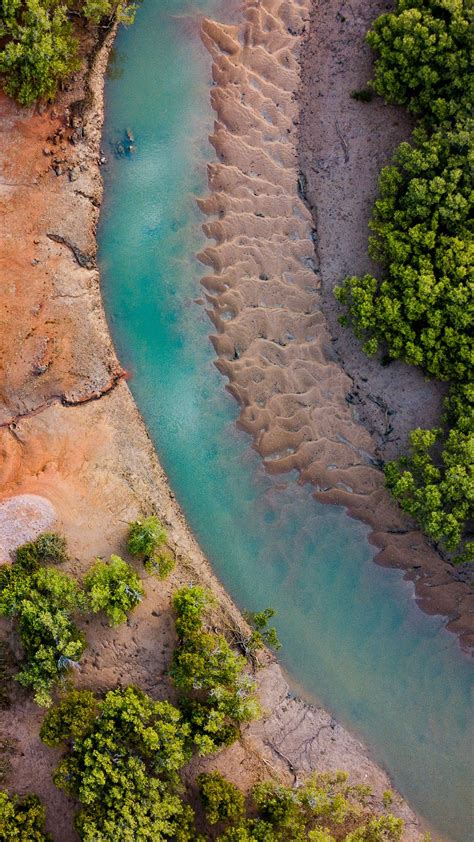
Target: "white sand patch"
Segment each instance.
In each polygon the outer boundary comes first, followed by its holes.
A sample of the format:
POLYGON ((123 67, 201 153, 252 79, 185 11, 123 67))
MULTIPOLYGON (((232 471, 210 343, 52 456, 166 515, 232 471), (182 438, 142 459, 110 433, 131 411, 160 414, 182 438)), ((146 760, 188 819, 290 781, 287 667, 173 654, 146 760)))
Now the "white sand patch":
POLYGON ((42 532, 48 530, 57 519, 57 513, 49 500, 39 495, 24 494, 8 498, 0 503, 0 563, 10 560, 12 551, 22 544, 33 539, 42 532))

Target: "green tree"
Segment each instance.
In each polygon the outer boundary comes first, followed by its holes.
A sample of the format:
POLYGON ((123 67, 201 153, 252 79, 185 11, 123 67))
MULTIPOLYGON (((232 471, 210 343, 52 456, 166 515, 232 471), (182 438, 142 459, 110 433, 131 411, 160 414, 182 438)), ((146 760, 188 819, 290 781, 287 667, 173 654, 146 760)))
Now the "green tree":
POLYGON ((0 842, 48 842, 52 838, 45 833, 44 827, 45 823, 45 811, 38 797, 32 794, 20 799, 17 795, 10 795, 4 791, 0 791, 0 842))
POLYGON ((233 651, 224 636, 207 630, 204 625, 204 615, 210 604, 209 594, 201 587, 190 587, 178 590, 173 599, 173 606, 176 612, 176 629, 178 637, 178 645, 174 653, 170 673, 180 694, 180 704, 184 714, 191 727, 194 742, 200 755, 204 755, 233 742, 238 736, 241 724, 258 716, 259 708, 254 693, 255 686, 246 672, 246 660, 233 651))
POLYGON ((268 622, 275 614, 274 608, 267 608, 259 612, 245 612, 245 618, 253 630, 246 644, 249 651, 254 652, 266 646, 279 650, 281 646, 275 627, 268 627, 268 622))
POLYGON ((132 2, 111 2, 111 0, 84 0, 82 7, 82 13, 87 20, 94 24, 98 24, 105 20, 111 23, 115 18, 124 25, 131 25, 134 21, 138 3, 132 2))
POLYGON ((3 0, 3 13, 0 18, 0 41, 3 45, 0 51, 0 73, 4 78, 4 88, 7 94, 15 98, 21 105, 28 105, 38 98, 47 99, 54 98, 59 83, 79 68, 78 43, 72 32, 72 26, 68 19, 66 7, 51 0, 3 0))
POLYGON ((207 821, 212 825, 219 822, 236 821, 243 817, 245 810, 245 800, 242 792, 218 772, 200 774, 197 779, 198 786, 207 821))
POLYGON ((371 255, 383 264, 384 274, 380 282, 371 275, 350 277, 336 292, 336 296, 346 306, 357 336, 368 338, 364 350, 374 354, 380 342, 387 345, 390 356, 421 367, 431 376, 462 381, 472 372, 473 356, 470 328, 474 318, 472 287, 472 213, 473 169, 467 165, 468 160, 474 164, 473 123, 450 131, 437 131, 430 136, 421 130, 414 133, 415 144, 402 143, 395 154, 393 165, 383 169, 380 179, 380 198, 376 201, 370 225, 374 232, 369 249, 371 255))
POLYGON ((131 555, 142 558, 147 572, 161 579, 166 578, 175 566, 175 560, 169 551, 164 548, 168 537, 165 529, 157 517, 153 515, 147 518, 138 520, 130 523, 129 528, 127 547, 131 555))
POLYGON ((374 816, 366 805, 370 790, 366 785, 349 785, 347 773, 342 772, 314 774, 296 789, 273 781, 260 782, 251 790, 252 818, 238 819, 218 837, 219 842, 336 842, 336 839, 345 842, 399 842, 403 831, 403 821, 390 815, 374 816))
POLYGON ((175 566, 175 559, 171 553, 165 550, 158 550, 150 557, 145 559, 144 566, 147 572, 163 580, 171 573, 175 566))
POLYGON ((443 544, 447 550, 457 554, 454 560, 459 563, 474 560, 474 543, 465 539, 468 526, 474 517, 474 390, 472 386, 456 387, 447 403, 446 421, 448 429, 442 427, 429 430, 415 429, 410 435, 411 453, 385 465, 386 484, 404 510, 416 519, 432 539, 443 544))
POLYGON ((54 775, 55 785, 78 798, 82 806, 74 821, 80 837, 85 842, 114 839, 124 842, 171 840, 178 842, 194 842, 196 838, 193 810, 183 802, 178 792, 179 771, 189 758, 187 746, 189 729, 178 710, 168 702, 155 701, 134 686, 108 692, 102 700, 94 699, 89 692, 75 692, 73 697, 67 697, 45 716, 40 736, 50 746, 66 744, 67 750, 54 775), (74 723, 77 714, 81 723, 78 731, 74 723))
POLYGON ((4 567, 0 572, 0 615, 14 619, 22 645, 24 656, 22 665, 16 677, 21 684, 34 690, 35 700, 39 705, 48 706, 51 702, 51 692, 55 685, 64 680, 71 669, 80 659, 86 645, 85 638, 73 622, 72 615, 84 607, 83 597, 77 582, 71 577, 53 568, 40 568, 31 573, 25 572, 21 564, 15 562, 9 567, 4 567))
POLYGON ((65 537, 57 533, 46 532, 41 534, 33 541, 24 544, 17 548, 15 555, 15 562, 25 570, 30 572, 38 568, 41 564, 45 564, 49 563, 58 564, 66 562, 69 557, 65 537))
POLYGON ((111 621, 111 625, 117 625, 126 621, 128 613, 141 601, 144 591, 140 578, 130 565, 116 555, 111 555, 109 563, 98 560, 84 578, 84 590, 87 595, 90 608, 95 614, 103 610, 111 621))
POLYGON ((395 10, 378 17, 367 37, 367 41, 376 53, 374 89, 389 102, 405 105, 413 113, 436 123, 471 113, 474 96, 474 82, 471 70, 474 39, 472 23, 472 5, 470 0, 397 0, 395 10))

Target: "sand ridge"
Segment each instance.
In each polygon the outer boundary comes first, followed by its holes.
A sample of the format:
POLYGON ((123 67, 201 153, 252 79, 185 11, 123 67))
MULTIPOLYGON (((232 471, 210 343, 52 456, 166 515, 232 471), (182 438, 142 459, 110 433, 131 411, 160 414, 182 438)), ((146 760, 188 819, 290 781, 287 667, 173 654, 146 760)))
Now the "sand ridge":
POLYGON ((214 271, 202 279, 216 333, 211 337, 218 356, 217 367, 229 380, 229 388, 241 405, 239 424, 252 435, 269 471, 300 470, 301 480, 313 482, 320 500, 342 505, 372 527, 371 540, 381 549, 377 561, 403 568, 416 583, 418 600, 425 611, 446 615, 449 628, 459 634, 462 645, 468 648, 474 641, 474 623, 470 586, 453 578, 453 571, 401 512, 386 492, 375 440, 360 421, 353 381, 338 362, 321 304, 321 278, 315 246, 317 235, 310 212, 303 199, 307 187, 298 164, 300 53, 308 33, 310 0, 245 0, 242 25, 226 25, 204 19, 201 36, 213 59, 212 105, 217 116, 210 139, 218 159, 207 167, 211 194, 198 202, 208 219, 202 229, 212 241, 197 257, 214 271))

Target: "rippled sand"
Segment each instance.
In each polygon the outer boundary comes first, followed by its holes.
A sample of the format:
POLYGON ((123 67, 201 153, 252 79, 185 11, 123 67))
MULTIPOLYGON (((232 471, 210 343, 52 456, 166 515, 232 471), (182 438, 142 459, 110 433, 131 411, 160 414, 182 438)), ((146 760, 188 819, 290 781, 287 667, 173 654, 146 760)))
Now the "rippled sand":
POLYGON ((451 566, 440 558, 421 533, 413 528, 386 492, 374 439, 360 421, 353 392, 354 384, 337 359, 321 305, 321 283, 314 243, 317 238, 311 214, 304 202, 305 183, 298 170, 297 144, 300 115, 297 94, 300 83, 299 61, 303 40, 308 33, 310 1, 284 2, 280 0, 247 0, 242 25, 225 25, 205 19, 202 29, 203 40, 213 59, 212 104, 217 116, 210 140, 216 151, 216 162, 209 165, 210 195, 198 203, 208 219, 203 228, 211 242, 198 256, 213 272, 203 277, 211 318, 217 331, 212 338, 218 357, 217 366, 229 378, 229 388, 241 405, 240 425, 251 434, 270 471, 300 470, 302 480, 313 482, 319 500, 345 505, 351 513, 371 525, 373 542, 380 548, 378 561, 403 568, 417 584, 417 596, 425 611, 448 615, 450 628, 458 633, 465 647, 474 641, 470 591, 465 583, 454 580, 451 566))

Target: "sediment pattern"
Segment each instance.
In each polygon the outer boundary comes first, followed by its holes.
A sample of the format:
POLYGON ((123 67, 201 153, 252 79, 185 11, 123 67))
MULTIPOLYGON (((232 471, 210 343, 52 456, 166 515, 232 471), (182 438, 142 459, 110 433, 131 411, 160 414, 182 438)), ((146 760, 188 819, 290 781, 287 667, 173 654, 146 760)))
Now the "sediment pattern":
POLYGON ((299 111, 296 95, 299 84, 299 54, 308 23, 310 0, 246 0, 243 25, 224 25, 205 19, 201 36, 213 59, 212 105, 218 116, 210 139, 218 159, 208 166, 211 194, 198 203, 209 219, 202 228, 213 242, 197 256, 214 271, 203 278, 211 317, 217 332, 211 337, 218 355, 217 366, 229 379, 229 388, 241 404, 240 425, 251 434, 270 471, 300 470, 302 480, 313 482, 319 499, 343 505, 372 527, 372 540, 380 549, 378 561, 403 568, 417 583, 417 596, 426 611, 448 615, 450 628, 459 634, 465 647, 474 642, 474 627, 469 586, 453 578, 452 570, 392 502, 386 491, 374 440, 359 420, 355 385, 337 361, 321 306, 319 274, 312 217, 302 198, 306 186, 298 170, 297 148, 299 111))

